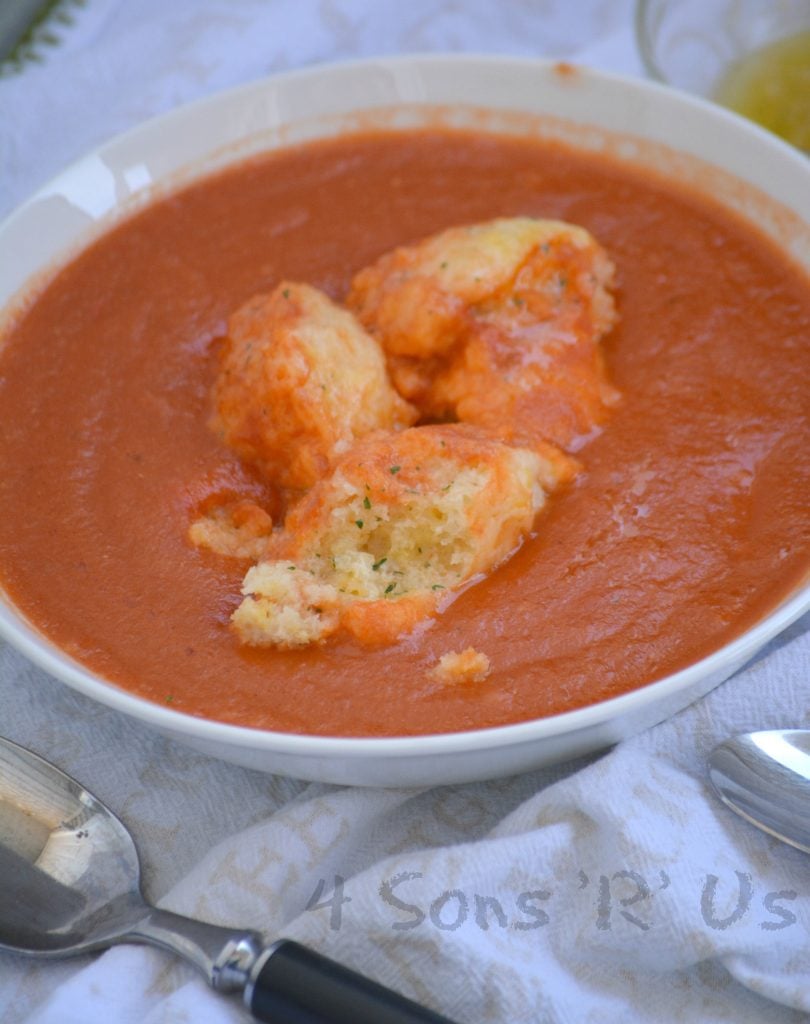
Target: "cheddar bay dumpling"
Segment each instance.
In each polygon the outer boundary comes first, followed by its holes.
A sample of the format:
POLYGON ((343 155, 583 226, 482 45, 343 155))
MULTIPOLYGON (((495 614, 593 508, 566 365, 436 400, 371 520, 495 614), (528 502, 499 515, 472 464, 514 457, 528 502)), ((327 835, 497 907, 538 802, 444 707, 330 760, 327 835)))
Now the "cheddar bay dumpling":
POLYGON ((518 217, 447 229, 423 241, 388 252, 356 275, 346 302, 386 351, 393 380, 400 393, 417 407, 423 417, 459 420, 484 426, 521 445, 542 439, 574 451, 603 419, 617 395, 607 379, 599 342, 615 323, 615 312, 611 289, 614 265, 597 241, 584 228, 560 221, 518 217))
POLYGON ((331 474, 317 485, 289 512, 283 531, 272 541, 266 560, 250 570, 244 581, 243 600, 232 619, 240 639, 249 644, 294 647, 322 640, 342 628, 366 644, 387 643, 412 630, 448 602, 453 593, 478 574, 486 573, 512 554, 531 528, 546 495, 574 471, 566 457, 549 448, 545 457, 536 451, 508 446, 478 428, 458 424, 417 427, 398 433, 381 433, 364 438, 336 462, 331 474))
POLYGON ((349 313, 312 286, 283 282, 271 294, 254 296, 231 317, 214 394, 215 407, 214 428, 241 457, 253 463, 276 485, 293 491, 309 488, 327 472, 329 465, 357 439, 376 429, 398 429, 415 422, 416 411, 399 397, 389 381, 381 348, 349 313))

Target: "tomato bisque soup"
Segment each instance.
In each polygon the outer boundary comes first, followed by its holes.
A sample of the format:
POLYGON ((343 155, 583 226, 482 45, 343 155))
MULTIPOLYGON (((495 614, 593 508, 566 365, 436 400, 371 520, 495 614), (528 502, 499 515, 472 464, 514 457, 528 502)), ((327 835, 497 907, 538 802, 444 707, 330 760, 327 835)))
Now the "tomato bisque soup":
POLYGON ((206 178, 140 211, 95 242, 52 277, 7 326, 0 351, 0 582, 14 604, 40 631, 92 671, 146 699, 218 721, 291 732, 346 736, 412 735, 502 725, 573 709, 631 690, 693 663, 743 632, 796 588, 807 575, 810 477, 810 283, 770 241, 714 200, 605 157, 524 138, 435 129, 350 135, 266 154, 206 178), (186 538, 194 511, 218 494, 252 498, 278 519, 280 504, 270 484, 222 443, 211 428, 211 394, 228 317, 254 294, 270 292, 282 280, 306 282, 342 302, 356 273, 386 252, 453 226, 515 216, 561 219, 588 229, 615 263, 617 323, 601 342, 608 374, 620 397, 596 435, 578 453, 580 474, 551 495, 519 551, 422 627, 390 644, 368 647, 345 635, 293 651, 242 645, 230 624, 248 563, 197 549, 186 538), (433 671, 443 654, 472 647, 490 659, 487 678, 452 684, 433 671))

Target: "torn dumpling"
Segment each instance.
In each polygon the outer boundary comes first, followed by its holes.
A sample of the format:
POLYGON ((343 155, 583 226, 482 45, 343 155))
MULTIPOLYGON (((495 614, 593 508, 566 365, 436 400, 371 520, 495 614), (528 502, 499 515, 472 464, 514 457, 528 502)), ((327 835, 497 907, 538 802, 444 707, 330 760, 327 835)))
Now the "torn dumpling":
POLYGON ((243 458, 257 465, 272 482, 291 490, 304 490, 322 478, 336 456, 347 450, 356 439, 376 429, 397 429, 413 424, 417 413, 391 387, 381 349, 353 316, 316 289, 304 284, 282 283, 269 295, 254 296, 231 317, 214 396, 216 410, 213 424, 224 440, 243 458))
POLYGON ((519 217, 446 230, 412 246, 396 249, 356 275, 347 302, 388 353, 391 373, 398 390, 428 418, 456 418, 483 426, 521 444, 543 439, 571 450, 599 424, 618 395, 607 379, 598 341, 615 323, 616 314, 610 290, 615 268, 604 250, 585 229, 565 222, 519 217))
POLYGON ((359 441, 291 511, 280 534, 271 543, 267 559, 249 572, 242 587, 245 598, 232 617, 239 638, 250 644, 295 647, 324 639, 342 628, 367 644, 388 643, 412 630, 448 603, 453 594, 479 574, 487 573, 514 552, 531 527, 547 493, 574 473, 569 461, 560 452, 544 457, 535 451, 508 446, 479 428, 457 425, 415 427, 397 434, 381 433, 359 441))

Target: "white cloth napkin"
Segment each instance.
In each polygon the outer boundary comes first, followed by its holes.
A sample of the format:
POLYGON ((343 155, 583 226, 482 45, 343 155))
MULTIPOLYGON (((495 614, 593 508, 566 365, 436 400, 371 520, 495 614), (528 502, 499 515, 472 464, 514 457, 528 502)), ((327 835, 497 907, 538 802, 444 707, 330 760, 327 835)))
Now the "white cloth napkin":
MULTIPOLYGON (((142 853, 145 892, 170 910, 301 940, 461 1022, 781 1022, 810 1021, 810 860, 736 820, 708 791, 704 759, 715 743, 740 730, 810 724, 810 616, 782 635, 749 668, 680 715, 597 758, 493 782, 420 791, 359 790, 311 784, 248 772, 187 750, 55 683, 7 646, 0 646, 0 732, 49 756, 113 806, 130 827, 142 853)), ((42 61, 0 81, 0 212, 5 212, 63 165, 115 131, 186 100, 282 67, 367 54, 432 49, 570 55, 611 70, 639 71, 629 27, 629 3, 608 2, 394 2, 219 0, 89 0, 63 4, 71 18, 57 47, 42 46, 42 61)), ((247 1019, 238 1002, 212 994, 189 967, 150 948, 122 947, 96 957, 48 964, 0 957, 0 1020, 9 1024, 235 1022, 247 1019)))

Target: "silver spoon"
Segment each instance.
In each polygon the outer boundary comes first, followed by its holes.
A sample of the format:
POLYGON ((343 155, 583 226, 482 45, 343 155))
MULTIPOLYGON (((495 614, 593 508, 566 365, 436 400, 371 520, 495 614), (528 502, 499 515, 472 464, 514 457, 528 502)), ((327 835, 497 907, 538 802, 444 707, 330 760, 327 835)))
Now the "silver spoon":
POLYGON ((803 851, 810 852, 810 729, 758 731, 740 735, 722 743, 714 749, 709 758, 709 777, 722 801, 735 812, 754 825, 773 836, 803 851))
POLYGON ((38 957, 61 957, 93 951, 121 943, 148 943, 176 953, 198 967, 213 988, 223 993, 243 991, 245 1004, 257 1019, 282 1024, 449 1024, 447 1019, 288 939, 267 944, 257 931, 237 931, 197 921, 147 905, 140 891, 138 855, 131 837, 120 821, 78 783, 32 752, 0 737, 0 950, 38 957))

